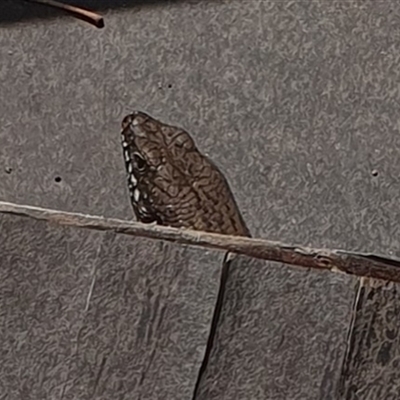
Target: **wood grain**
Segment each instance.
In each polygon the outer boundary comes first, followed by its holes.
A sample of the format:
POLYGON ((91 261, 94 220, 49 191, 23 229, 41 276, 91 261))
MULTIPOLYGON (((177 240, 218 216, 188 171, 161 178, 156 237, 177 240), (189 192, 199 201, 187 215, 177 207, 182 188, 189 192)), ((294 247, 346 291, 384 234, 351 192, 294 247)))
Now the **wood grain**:
POLYGON ((0 213, 17 215, 58 224, 97 230, 115 232, 134 236, 138 236, 164 240, 184 244, 224 250, 256 258, 279 262, 301 267, 318 269, 388 280, 400 283, 400 260, 374 254, 360 253, 343 250, 321 249, 292 245, 268 240, 226 235, 140 223, 67 212, 4 202, 0 202, 0 213))

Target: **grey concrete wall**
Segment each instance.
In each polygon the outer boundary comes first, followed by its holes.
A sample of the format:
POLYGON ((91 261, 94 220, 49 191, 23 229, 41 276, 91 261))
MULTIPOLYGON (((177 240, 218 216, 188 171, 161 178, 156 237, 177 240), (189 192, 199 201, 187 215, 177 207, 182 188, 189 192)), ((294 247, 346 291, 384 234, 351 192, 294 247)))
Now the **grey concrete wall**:
POLYGON ((131 214, 124 184, 124 175, 118 140, 120 119, 133 108, 143 109, 159 118, 182 126, 191 132, 200 148, 209 154, 225 172, 254 235, 317 245, 398 253, 397 177, 400 168, 397 106, 399 73, 397 66, 399 31, 396 21, 400 11, 394 2, 378 3, 369 0, 361 5, 343 3, 246 1, 216 2, 209 1, 133 6, 105 13, 106 26, 102 31, 69 17, 3 25, 0 46, 2 96, 0 106, 2 122, 0 154, 3 166, 10 166, 14 172, 8 175, 2 172, 1 198, 65 209, 130 218, 131 214), (53 178, 62 175, 63 183, 56 185, 53 178), (375 168, 379 176, 371 175, 375 168))

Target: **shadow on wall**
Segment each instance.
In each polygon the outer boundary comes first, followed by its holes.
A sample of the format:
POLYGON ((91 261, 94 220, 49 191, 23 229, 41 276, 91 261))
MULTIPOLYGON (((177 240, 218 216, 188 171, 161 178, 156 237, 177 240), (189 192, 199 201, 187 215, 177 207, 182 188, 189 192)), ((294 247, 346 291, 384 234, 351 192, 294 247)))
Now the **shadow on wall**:
MULTIPOLYGON (((53 18, 63 16, 70 16, 65 13, 52 7, 39 4, 35 4, 28 1, 20 0, 0 0, 0 24, 7 24, 21 22, 34 19, 53 18)), ((110 9, 137 8, 145 6, 154 6, 175 3, 180 3, 189 0, 63 0, 61 2, 95 11, 102 11, 110 9)))

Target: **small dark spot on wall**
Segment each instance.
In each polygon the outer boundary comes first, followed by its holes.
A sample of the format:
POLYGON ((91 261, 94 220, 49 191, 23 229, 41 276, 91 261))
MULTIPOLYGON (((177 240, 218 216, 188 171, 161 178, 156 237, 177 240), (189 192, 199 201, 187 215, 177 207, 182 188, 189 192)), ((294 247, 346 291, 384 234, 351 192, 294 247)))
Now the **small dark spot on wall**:
POLYGON ((56 178, 55 176, 55 182, 60 183, 62 181, 61 177, 57 176, 56 178))
POLYGON ((172 84, 168 84, 168 88, 172 88, 172 84))
POLYGON ((5 166, 5 171, 8 175, 9 174, 12 172, 12 168, 7 166, 6 168, 5 166))

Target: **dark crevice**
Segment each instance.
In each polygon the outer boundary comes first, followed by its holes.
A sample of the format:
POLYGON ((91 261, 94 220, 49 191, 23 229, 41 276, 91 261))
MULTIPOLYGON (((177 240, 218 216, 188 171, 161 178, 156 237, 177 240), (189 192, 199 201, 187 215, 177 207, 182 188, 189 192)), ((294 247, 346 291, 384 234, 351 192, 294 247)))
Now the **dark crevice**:
POLYGON ((362 308, 364 300, 365 288, 364 283, 364 279, 357 279, 357 286, 355 292, 354 303, 353 303, 351 316, 347 338, 346 343, 346 347, 345 354, 343 360, 340 374, 340 378, 338 390, 339 395, 338 398, 345 399, 346 393, 346 388, 348 385, 347 379, 349 378, 349 372, 350 374, 352 360, 354 359, 355 346, 355 342, 356 338, 354 334, 356 322, 359 310, 362 308))
POLYGON ((217 330, 219 324, 223 302, 226 289, 226 284, 229 276, 230 266, 229 253, 226 253, 223 262, 220 279, 220 283, 218 293, 211 324, 209 335, 207 342, 205 353, 202 363, 200 367, 194 391, 193 395, 192 400, 196 400, 200 386, 208 365, 212 349, 213 349, 217 330))

